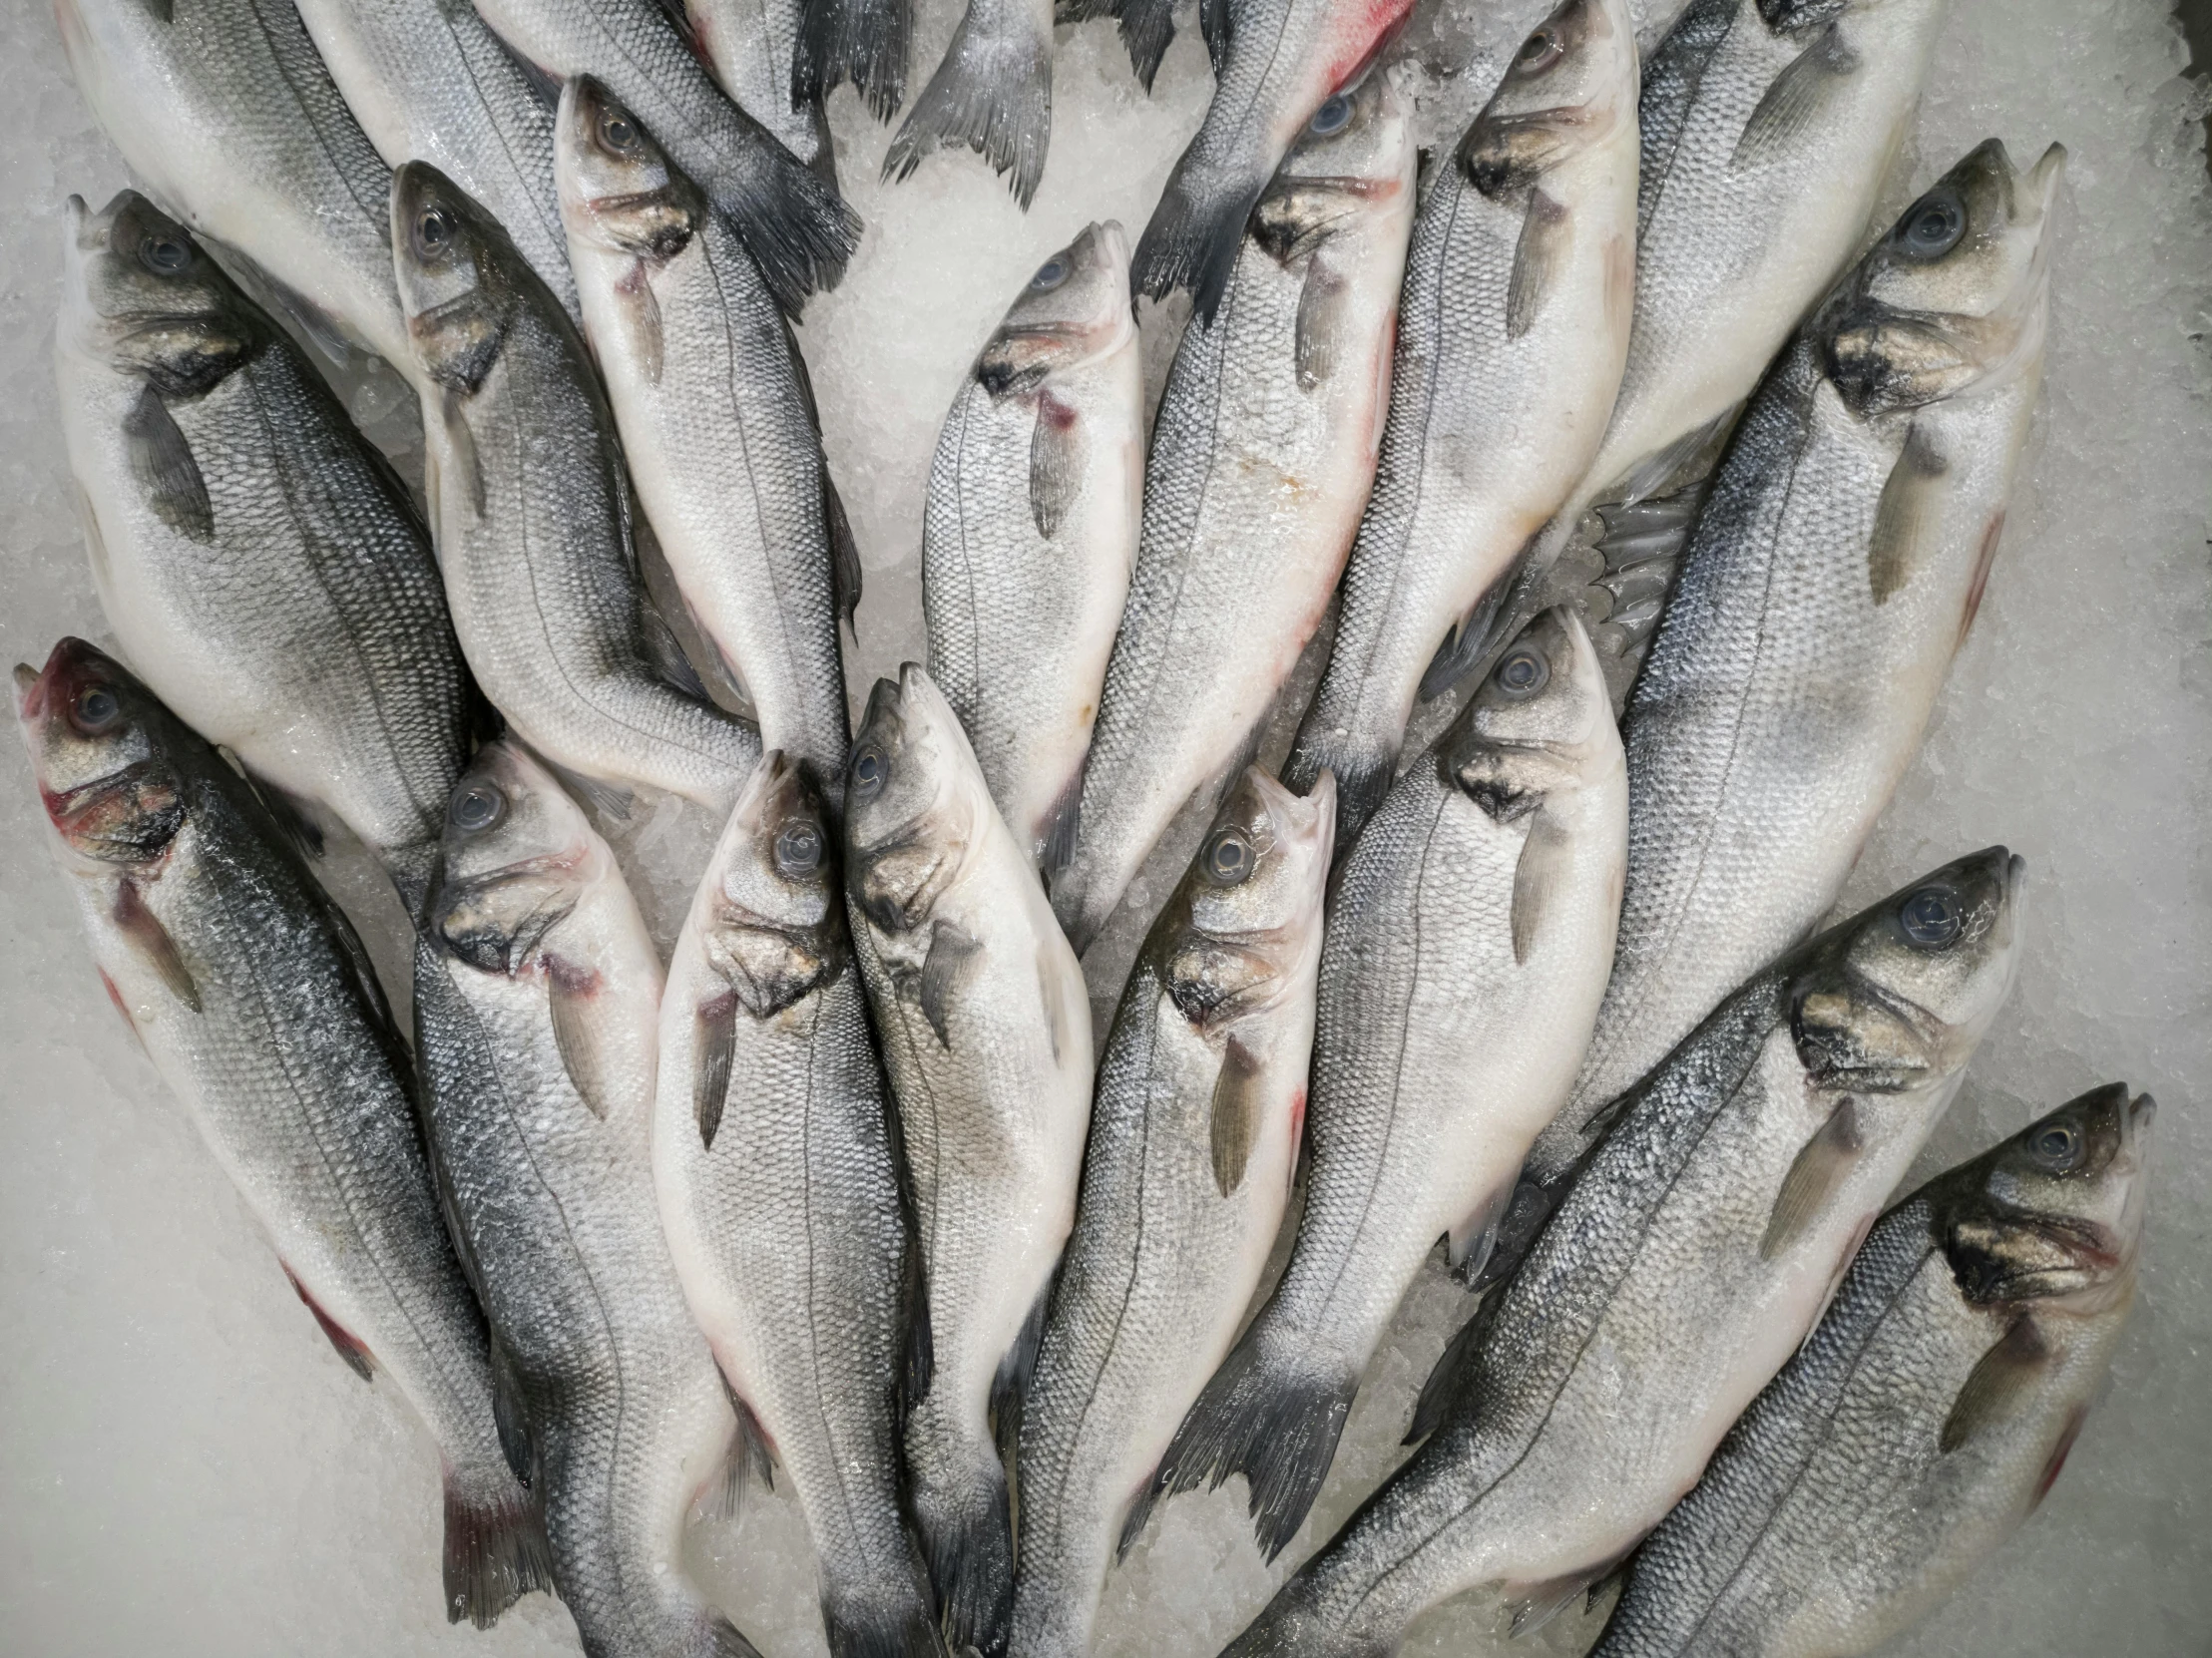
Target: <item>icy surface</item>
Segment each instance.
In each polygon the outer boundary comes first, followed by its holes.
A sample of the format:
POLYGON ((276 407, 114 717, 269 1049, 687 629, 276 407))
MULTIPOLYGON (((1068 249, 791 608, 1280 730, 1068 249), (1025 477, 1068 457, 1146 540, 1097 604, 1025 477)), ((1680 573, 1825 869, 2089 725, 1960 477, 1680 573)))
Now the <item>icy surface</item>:
MULTIPOLYGON (((2201 1083, 2212 1071, 2212 888, 2205 851, 2212 759, 2206 556, 2212 476, 2212 200, 2203 165, 2202 95, 2177 76, 2185 54, 2160 0, 1959 0, 1933 79, 1909 183, 1923 184, 1991 132, 2026 160, 2055 138, 2071 151, 2044 407, 1987 601, 1914 769, 1851 886, 1858 902, 1959 851, 2002 839, 2031 862, 2031 933, 2020 983, 1925 1161, 1946 1164, 2090 1083, 2122 1076, 2162 1098, 2145 1291, 2108 1391, 2043 1511, 1902 1651, 1928 1658, 2166 1658, 2204 1652, 2211 1621, 2212 1140, 2201 1083)), ((573 1653, 568 1615, 538 1595, 487 1634, 444 1626, 437 1599, 437 1480, 432 1449, 388 1395, 363 1387, 317 1337, 240 1205, 104 1001, 47 855, 26 765, 11 743, 0 768, 0 1648, 44 1655, 573 1653)), ((1060 30, 1054 150, 1030 215, 966 153, 935 157, 903 188, 874 184, 887 138, 843 91, 832 101, 840 170, 869 232, 843 288, 813 307, 804 330, 834 466, 868 567, 853 691, 921 648, 916 563, 929 454, 960 374, 1030 268, 1092 217, 1118 216, 1133 236, 1210 89, 1188 18, 1147 102, 1106 24, 1060 30)), ((45 6, 0 11, 14 116, 0 150, 0 473, 13 531, 0 559, 0 645, 35 663, 63 630, 105 636, 79 547, 48 365, 63 196, 102 201, 126 179, 71 89, 45 6)), ((1336 1471, 1304 1535, 1271 1571, 1248 1542, 1240 1486, 1169 1502, 1106 1593, 1103 1654, 1210 1655, 1391 1464, 1413 1391, 1468 1304, 1434 1274, 1418 1284, 1358 1403, 1336 1471)), ((689 1560, 770 1658, 820 1654, 810 1551, 785 1496, 753 1492, 733 1533, 694 1531, 689 1560)), ((1453 0, 1418 17, 1403 44, 1429 142, 1448 145, 1544 4, 1453 0)), ((694 809, 643 800, 617 834, 658 934, 671 936, 714 828, 694 809)), ((1408 1650, 1426 1655, 1577 1652, 1603 1616, 1565 1617, 1508 1649, 1491 1605, 1473 1598, 1425 1621, 1408 1650)), ((347 902, 387 926, 378 955, 401 991, 386 896, 357 856, 335 880, 347 902)), ((354 402, 404 454, 409 414, 388 378, 371 378, 354 402)), ((958 4, 925 0, 917 32, 916 85, 950 34, 958 4)), ((1174 328, 1147 316, 1155 387, 1174 328)))

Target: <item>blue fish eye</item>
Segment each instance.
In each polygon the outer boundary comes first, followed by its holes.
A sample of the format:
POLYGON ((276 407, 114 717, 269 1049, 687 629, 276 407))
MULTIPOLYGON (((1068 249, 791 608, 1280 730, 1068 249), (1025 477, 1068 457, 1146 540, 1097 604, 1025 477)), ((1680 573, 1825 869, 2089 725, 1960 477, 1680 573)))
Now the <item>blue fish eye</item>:
POLYGON ((1056 255, 1041 266, 1033 277, 1030 285, 1033 291, 1046 292, 1054 290, 1067 280, 1071 272, 1069 262, 1063 257, 1056 255))
POLYGON ((1316 136, 1328 136, 1340 131, 1348 123, 1351 112, 1351 102, 1347 96, 1340 93, 1333 96, 1326 101, 1312 119, 1309 130, 1316 136))
POLYGON ((1930 949, 1942 948, 1956 941, 1963 930, 1963 915, 1956 895, 1942 887, 1926 887, 1910 895, 1899 908, 1899 921, 1908 939, 1917 946, 1930 949))

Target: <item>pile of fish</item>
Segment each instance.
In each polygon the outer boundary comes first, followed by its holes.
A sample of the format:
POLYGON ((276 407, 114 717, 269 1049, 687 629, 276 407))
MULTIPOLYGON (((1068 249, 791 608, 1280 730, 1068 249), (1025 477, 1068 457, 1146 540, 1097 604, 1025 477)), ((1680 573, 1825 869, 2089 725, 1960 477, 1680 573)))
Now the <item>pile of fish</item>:
MULTIPOLYGON (((2024 170, 1985 143, 1882 230, 1868 221, 1919 101, 1943 0, 1691 0, 1635 22, 1624 0, 1564 0, 1523 43, 1456 148, 1423 156, 1388 56, 1404 0, 1205 0, 1216 96, 1140 238, 1090 223, 1015 295, 945 417, 920 532, 928 658, 875 685, 853 727, 843 661, 860 569, 789 322, 853 249, 821 101, 846 80, 887 120, 906 92, 909 0, 60 0, 78 85, 149 191, 70 210, 56 367, 93 574, 122 660, 71 637, 15 677, 36 782, 107 991, 264 1227, 297 1293, 348 1366, 395 1386, 439 1446, 448 1616, 487 1624, 532 1589, 560 1595, 594 1658, 735 1658, 755 1650, 679 1569, 679 1537, 779 1467, 813 1534, 825 1637, 837 1658, 1079 1658, 1094 1647, 1105 1580, 1165 1500, 1239 1474, 1269 1559, 1298 1536, 1398 1302, 1435 1254, 1467 1288, 1466 1314, 1407 1425, 1410 1453, 1227 1650, 1371 1658, 1444 1597, 1484 1587, 1516 1630, 1618 1588, 1602 1655, 1866 1653, 1927 1612, 2035 1507, 2074 1442, 2132 1300, 2152 1102, 2104 1086, 1897 1199, 2008 991, 2024 940, 2022 860, 1970 849, 1850 918, 1830 914, 1925 725, 1985 589, 2039 385, 2058 149, 2024 170), (725 822, 664 965, 601 828, 637 790, 680 794, 725 822), (415 933, 409 1032, 316 866, 341 832, 381 860, 415 933), (426 458, 420 499, 349 420, 324 371, 356 351, 379 355, 419 393, 426 458), (1193 305, 1148 432, 1135 297, 1181 289, 1193 305), (1112 927, 1140 942, 1106 1029, 1096 1032, 1083 959, 1112 927)), ((890 147, 890 172, 972 145, 1031 203, 1049 142, 1053 4, 977 0, 890 147)), ((1174 28, 1166 0, 1118 0, 1057 13, 1114 17, 1146 87, 1174 28)))

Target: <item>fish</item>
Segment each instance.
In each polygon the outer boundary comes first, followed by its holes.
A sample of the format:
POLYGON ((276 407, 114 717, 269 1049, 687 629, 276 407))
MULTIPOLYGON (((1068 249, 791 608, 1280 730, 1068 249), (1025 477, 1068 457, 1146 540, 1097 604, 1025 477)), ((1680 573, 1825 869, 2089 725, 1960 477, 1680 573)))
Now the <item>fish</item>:
POLYGON ((833 191, 837 188, 833 146, 820 96, 799 97, 794 90, 798 41, 803 22, 804 0, 686 0, 683 9, 690 37, 722 90, 833 191))
POLYGON ((1253 766, 1228 796, 1171 901, 1149 934, 1121 998, 1101 1067, 1077 1217, 1022 1414, 1017 1471, 1022 1521, 1010 1650, 1037 1658, 1082 1658, 1089 1653, 1106 1571, 1143 1529, 1149 1478, 1179 1418, 1228 1349, 1262 1276, 1289 1197, 1305 1108, 1332 833, 1333 789, 1326 779, 1301 798, 1253 766))
POLYGON ((1494 95, 1426 189, 1413 233, 1376 482, 1351 553, 1330 660, 1302 723, 1284 777, 1298 788, 1325 767, 1338 779, 1338 837, 1348 843, 1387 791, 1420 683, 1441 637, 1469 622, 1479 603, 1557 509, 1592 460, 1624 363, 1632 298, 1637 161, 1637 58, 1626 0, 1563 0, 1520 46, 1494 95))
POLYGON ((2103 1383, 2136 1292, 2154 1101, 2115 1083, 2080 1095, 1980 1156, 1937 1177, 1878 1220, 1817 1329, 1722 1442, 1697 1486, 1640 1547, 1594 1658, 1658 1658, 1720 1651, 1751 1658, 1813 1652, 1845 1658, 1874 1652, 1929 1614, 2037 1507, 2059 1473, 2103 1383))
MULTIPOLYGON (((578 308, 553 179, 553 110, 528 73, 465 0, 295 0, 299 17, 334 83, 387 168, 417 159, 433 163, 501 222, 531 266, 574 317, 578 308)), ((388 188, 370 205, 379 207, 388 188)))
POLYGON ((775 301, 727 227, 628 110, 594 79, 578 76, 564 90, 558 147, 562 200, 589 332, 639 498, 692 619, 743 688, 764 743, 810 765, 819 784, 841 780, 849 729, 839 624, 859 596, 859 565, 828 475, 806 371, 775 301))
POLYGON ((985 158, 1026 212, 1042 177, 1050 144, 1053 72, 1054 0, 970 0, 945 55, 894 138, 886 154, 882 177, 903 182, 938 148, 965 145, 985 158))
POLYGON ((1271 1559, 1296 1533, 1325 1476, 1360 1380, 1402 1296, 1441 1238, 1451 1265, 1477 1271, 1529 1143, 1564 1098, 1595 1015, 1610 961, 1628 827, 1626 777, 1599 661, 1576 616, 1558 608, 1534 621, 1431 753, 1414 764, 1339 863, 1332 881, 1313 1058, 1305 1205, 1282 1279, 1176 1431, 1152 1484, 1163 1494, 1244 1472, 1258 1543, 1271 1559))
MULTIPOLYGON (((1200 128, 1175 164, 1134 253, 1132 279, 1136 292, 1157 299, 1179 289, 1191 293, 1194 317, 1211 322, 1241 261, 1248 221, 1294 147, 1341 130, 1334 98, 1351 92, 1413 10, 1412 0, 1209 0, 1199 11, 1217 83, 1200 128), (1312 126, 1325 107, 1330 125, 1312 126)), ((1123 34, 1147 90, 1152 80, 1135 42, 1155 40, 1162 53, 1172 29, 1164 15, 1147 27, 1124 13, 1123 34)), ((1387 125, 1405 125, 1393 97, 1387 125)))
POLYGON ((1091 1104, 1094 1049, 1088 997, 1074 953, 1060 931, 1026 852, 999 814, 957 718, 921 665, 910 662, 873 688, 845 779, 844 878, 854 944, 888 1068, 917 1219, 921 1287, 903 1436, 910 1509, 936 1591, 949 1646, 1004 1654, 1014 1566, 1008 1488, 999 1436, 1010 1442, 1039 1338, 1049 1287, 1073 1220, 1091 1104))
POLYGON ((478 0, 477 11, 519 57, 556 83, 591 74, 638 119, 727 220, 783 309, 796 316, 809 294, 835 287, 858 240, 861 222, 832 187, 783 146, 757 117, 732 102, 708 72, 674 14, 683 9, 658 0, 478 0))
POLYGON ((1800 1345, 1865 1235, 1962 1081, 1965 1066, 2005 996, 2019 955, 2022 862, 1995 846, 1942 866, 1756 973, 1621 1103, 1526 1256, 1448 1346, 1417 1405, 1409 1438, 1421 1446, 1226 1650, 1226 1656, 1388 1654, 1423 1608, 1460 1591, 1487 1585, 1524 1631, 1604 1578, 1689 1488, 1728 1428, 1800 1345))
POLYGON ((387 1379, 438 1445, 444 1490, 443 1594, 448 1618, 486 1626, 523 1594, 549 1585, 546 1537, 536 1507, 502 1449, 487 1328, 446 1228, 420 1137, 412 1063, 360 941, 248 783, 120 664, 80 638, 62 638, 41 670, 15 667, 16 705, 64 881, 81 915, 106 992, 266 1235, 290 1284, 340 1359, 364 1380, 387 1379))
POLYGON ((231 252, 325 356, 342 362, 354 348, 379 356, 405 378, 416 371, 393 277, 386 208, 391 175, 328 76, 291 0, 55 0, 61 38, 78 90, 131 169, 166 211, 231 252))
POLYGON ((1127 244, 1118 223, 1094 223, 1037 269, 978 356, 946 416, 931 469, 922 542, 922 595, 930 674, 962 722, 1004 819, 1040 864, 1063 862, 1104 680, 1136 555, 1145 449, 1141 354, 1127 286, 1127 244))
POLYGON ((752 1646, 687 1584, 677 1566, 682 1525, 694 1501, 722 1480, 737 1425, 707 1345, 691 1322, 657 1212, 652 1153, 661 963, 611 851, 549 772, 509 739, 482 747, 454 792, 429 922, 418 935, 414 971, 416 1045, 424 1086, 424 1117, 451 1222, 490 1323, 496 1361, 511 1396, 507 1431, 546 1515, 556 1587, 575 1618, 588 1658, 757 1658, 752 1646))
POLYGON ((725 811, 761 752, 757 733, 674 682, 667 624, 647 599, 635 546, 623 457, 598 377, 570 318, 484 209, 426 162, 409 162, 395 174, 391 209, 399 278, 424 379, 423 410, 430 517, 455 629, 478 682, 516 734, 556 765, 609 784, 657 787, 725 811))
POLYGON ((675 946, 662 1012, 652 1156, 661 1212, 677 1278, 728 1386, 790 1479, 815 1541, 824 1625, 832 1653, 942 1655, 927 1575, 901 1515, 898 1416, 907 1349, 910 1238, 889 1104, 846 925, 834 825, 821 795, 794 758, 771 750, 754 771, 709 861, 675 946))
POLYGON ((904 101, 913 21, 913 0, 801 0, 801 22, 793 69, 793 95, 802 100, 823 100, 839 85, 849 81, 875 119, 887 122, 904 101))
POLYGON ((1051 874, 1054 905, 1080 953, 1098 936, 1152 846, 1194 794, 1206 804, 1239 773, 1264 719, 1328 608, 1369 493, 1389 395, 1394 318, 1414 212, 1416 159, 1411 121, 1386 77, 1375 74, 1318 110, 1253 214, 1220 308, 1209 322, 1194 316, 1176 351, 1153 430, 1137 562, 1102 692, 1069 859, 1051 874))
POLYGON ((1630 779, 1631 846, 1615 970, 1572 1100, 1537 1148, 1531 1175, 1549 1180, 1580 1154, 1584 1124, 1661 1058, 1744 975, 1804 937, 1829 910, 1919 745, 1934 703, 1984 594, 2037 396, 2046 335, 2049 231, 2064 153, 2055 147, 2023 173, 1993 139, 1967 156, 1902 215, 1779 361, 1748 408, 1694 526, 1673 593, 1622 716, 1630 779))

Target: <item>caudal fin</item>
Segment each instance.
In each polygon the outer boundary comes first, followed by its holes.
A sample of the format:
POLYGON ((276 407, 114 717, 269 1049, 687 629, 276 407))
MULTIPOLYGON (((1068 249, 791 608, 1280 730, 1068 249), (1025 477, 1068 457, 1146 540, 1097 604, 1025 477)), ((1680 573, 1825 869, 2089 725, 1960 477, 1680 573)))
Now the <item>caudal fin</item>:
POLYGON ((1002 1658, 1008 1644, 1014 1568, 1007 1484, 1003 1467, 988 1456, 967 1481, 942 1488, 917 1480, 911 1496, 913 1516, 937 1600, 945 1639, 954 1652, 972 1646, 989 1658, 1002 1658))
POLYGON ((786 312, 796 315, 809 294, 836 287, 859 240, 862 221, 822 178, 799 161, 755 121, 732 105, 729 111, 743 131, 733 137, 728 158, 700 183, 752 257, 772 295, 786 312))
POLYGON ((1019 18, 1012 33, 994 34, 971 4, 944 58, 885 154, 884 178, 905 181, 925 157, 946 145, 965 145, 982 154, 996 172, 1006 177, 1017 202, 1027 210, 1043 172, 1050 140, 1053 61, 1051 31, 1035 34, 1019 18))
POLYGON ((1210 322, 1224 296, 1242 244, 1246 222, 1269 181, 1269 171, 1257 168, 1231 173, 1216 164, 1194 162, 1194 151, 1186 151, 1175 167, 1131 259, 1133 290, 1157 299, 1178 288, 1191 291, 1196 317, 1210 322))
POLYGON ((488 1627, 526 1592, 553 1587, 550 1551, 539 1512, 503 1462, 476 1470, 447 1469, 444 1487, 443 1583, 449 1622, 471 1621, 478 1628, 488 1627))
POLYGON ((1394 779, 1396 754, 1371 742, 1320 738, 1302 725, 1283 769, 1282 782, 1299 795, 1309 794, 1324 770, 1336 777, 1335 853, 1341 856, 1386 797, 1394 779))
POLYGON ((946 1658, 947 1650, 917 1568, 911 1582, 871 1584, 860 1594, 838 1594, 825 1589, 821 1610, 831 1658, 946 1658))
POLYGON ((799 101, 819 100, 844 81, 851 81, 876 119, 887 122, 904 100, 912 20, 912 0, 806 0, 793 65, 793 93, 799 101))

